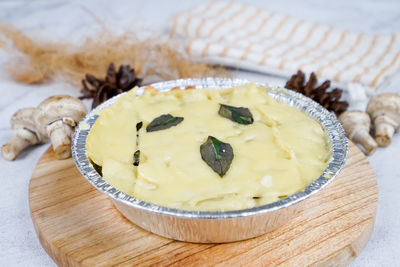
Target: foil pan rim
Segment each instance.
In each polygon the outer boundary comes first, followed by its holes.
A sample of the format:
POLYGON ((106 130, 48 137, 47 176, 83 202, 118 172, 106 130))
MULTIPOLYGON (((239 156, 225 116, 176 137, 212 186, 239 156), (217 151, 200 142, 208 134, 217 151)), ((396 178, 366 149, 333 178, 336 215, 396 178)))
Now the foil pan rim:
MULTIPOLYGON (((344 166, 348 155, 348 142, 344 129, 334 114, 328 111, 319 104, 311 99, 300 94, 287 89, 262 83, 253 82, 256 84, 266 87, 269 95, 278 101, 295 107, 303 111, 309 116, 316 120, 321 124, 328 134, 332 154, 328 166, 320 176, 304 190, 288 197, 275 202, 264 205, 251 208, 229 211, 200 211, 186 210, 170 208, 143 201, 122 192, 115 188, 102 178, 94 169, 90 163, 86 155, 85 145, 87 136, 91 128, 97 119, 99 111, 113 104, 122 94, 116 96, 103 103, 88 113, 79 124, 73 136, 71 147, 73 159, 79 171, 91 185, 103 193, 115 200, 123 203, 131 207, 162 215, 194 219, 220 219, 237 218, 264 214, 296 204, 317 193, 325 187, 337 176, 344 166)), ((197 78, 181 79, 155 83, 150 85, 160 91, 167 91, 174 87, 194 86, 198 89, 223 89, 241 85, 252 82, 244 79, 218 78, 209 77, 205 78, 197 78)), ((145 86, 141 86, 138 91, 138 95, 143 94, 145 86)))

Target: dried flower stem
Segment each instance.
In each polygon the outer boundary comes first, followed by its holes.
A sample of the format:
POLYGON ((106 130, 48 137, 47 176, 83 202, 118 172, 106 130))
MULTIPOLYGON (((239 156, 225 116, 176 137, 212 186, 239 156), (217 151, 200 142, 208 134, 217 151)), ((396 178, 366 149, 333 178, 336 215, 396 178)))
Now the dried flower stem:
POLYGON ((77 86, 87 73, 97 76, 103 76, 111 62, 117 65, 128 64, 134 67, 139 76, 144 78, 144 83, 162 80, 191 77, 220 76, 229 76, 228 71, 221 67, 214 67, 209 65, 192 62, 181 50, 178 45, 171 40, 159 40, 163 38, 151 38, 140 41, 135 34, 127 32, 121 35, 116 35, 109 32, 99 34, 87 39, 80 45, 65 43, 57 43, 48 41, 32 39, 13 27, 2 25, 0 29, 0 36, 3 41, 0 45, 0 49, 6 49, 10 54, 9 62, 7 70, 14 79, 24 84, 36 84, 46 82, 61 77, 77 86))

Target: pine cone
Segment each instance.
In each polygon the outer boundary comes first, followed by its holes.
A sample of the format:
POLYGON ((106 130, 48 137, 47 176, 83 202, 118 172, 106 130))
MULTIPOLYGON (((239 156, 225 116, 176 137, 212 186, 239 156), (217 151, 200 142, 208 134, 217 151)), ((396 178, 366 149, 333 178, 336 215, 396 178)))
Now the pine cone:
POLYGON ((82 82, 83 88, 81 91, 83 95, 79 97, 80 99, 89 98, 93 98, 92 108, 94 108, 103 102, 123 92, 127 91, 131 89, 135 86, 141 84, 142 79, 137 78, 134 73, 134 69, 131 69, 129 65, 121 65, 116 73, 116 71, 113 63, 111 63, 108 68, 107 73, 105 79, 100 79, 90 74, 86 74, 85 78, 82 82))
POLYGON ((288 80, 285 86, 285 88, 298 92, 304 95, 309 97, 315 101, 319 103, 328 110, 334 112, 338 116, 342 113, 347 110, 349 104, 345 101, 339 101, 341 97, 343 89, 336 88, 328 92, 326 91, 330 86, 330 81, 328 80, 322 83, 319 87, 315 88, 317 84, 317 78, 315 74, 311 73, 308 81, 304 85, 305 79, 305 74, 300 70, 288 80))

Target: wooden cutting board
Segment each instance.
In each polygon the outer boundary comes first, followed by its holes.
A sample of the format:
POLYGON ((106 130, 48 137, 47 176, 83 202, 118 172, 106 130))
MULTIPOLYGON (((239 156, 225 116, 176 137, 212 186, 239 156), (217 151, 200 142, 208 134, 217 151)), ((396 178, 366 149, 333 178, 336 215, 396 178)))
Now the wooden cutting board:
POLYGON ((272 266, 276 265, 295 266, 315 265, 320 266, 343 266, 350 262, 361 250, 368 240, 373 227, 377 204, 378 193, 375 175, 366 158, 354 144, 350 143, 349 157, 345 167, 337 178, 326 188, 316 195, 307 200, 307 209, 285 225, 267 234, 245 241, 222 244, 199 244, 180 242, 164 238, 148 232, 132 224, 119 213, 108 198, 94 188, 83 178, 75 167, 72 159, 64 160, 56 160, 50 148, 46 151, 35 168, 29 187, 29 199, 33 222, 40 240, 44 248, 59 266, 108 266, 112 265, 129 266, 147 266, 151 265, 164 266, 204 266, 215 265, 234 266, 238 265, 253 266, 272 266))

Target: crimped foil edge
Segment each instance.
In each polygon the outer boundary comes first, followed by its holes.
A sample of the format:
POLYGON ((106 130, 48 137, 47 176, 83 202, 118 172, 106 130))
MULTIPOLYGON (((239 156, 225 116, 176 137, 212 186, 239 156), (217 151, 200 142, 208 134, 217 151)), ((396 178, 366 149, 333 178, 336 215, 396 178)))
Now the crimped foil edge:
MULTIPOLYGON (((131 207, 163 215, 187 218, 210 219, 238 218, 248 216, 254 216, 270 212, 293 205, 317 193, 329 184, 339 173, 344 166, 347 158, 348 150, 348 142, 344 129, 334 114, 330 112, 314 101, 309 98, 297 93, 284 88, 273 87, 263 83, 255 83, 267 88, 268 94, 279 102, 293 106, 304 112, 319 122, 328 134, 332 155, 327 167, 319 178, 318 178, 304 190, 281 200, 264 205, 246 209, 229 211, 220 211, 216 212, 183 210, 170 208, 143 201, 122 192, 115 188, 102 178, 94 169, 87 159, 85 145, 87 136, 91 128, 97 119, 99 111, 113 104, 122 94, 116 96, 103 103, 87 114, 78 126, 73 136, 71 146, 73 159, 79 171, 94 187, 114 200, 121 202, 131 207)), ((167 91, 174 87, 179 87, 183 89, 186 86, 194 86, 198 89, 222 89, 229 88, 249 83, 251 81, 240 79, 218 78, 206 78, 181 79, 150 84, 159 91, 167 91)), ((138 91, 138 95, 142 94, 146 86, 141 86, 138 91)))

